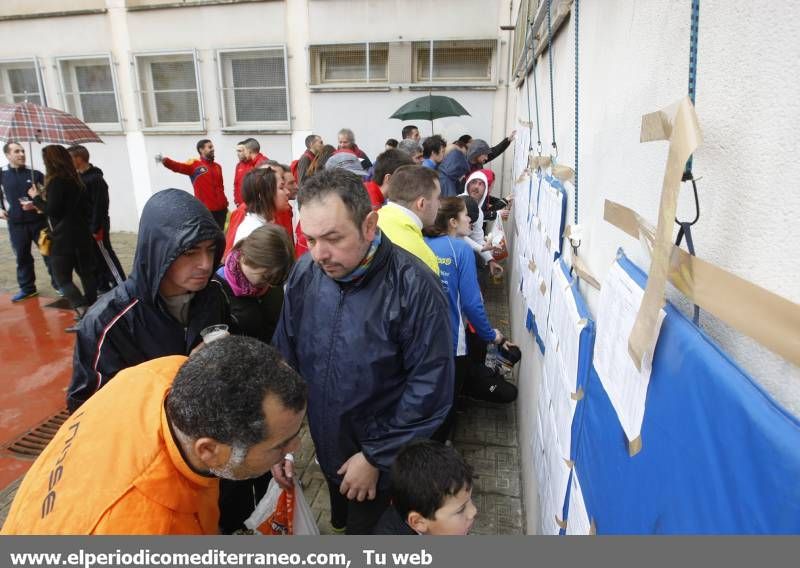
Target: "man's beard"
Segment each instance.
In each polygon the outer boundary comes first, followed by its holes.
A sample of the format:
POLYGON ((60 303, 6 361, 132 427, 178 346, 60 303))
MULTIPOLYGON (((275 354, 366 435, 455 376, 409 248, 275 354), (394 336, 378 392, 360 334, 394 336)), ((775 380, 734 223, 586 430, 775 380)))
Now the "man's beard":
POLYGON ((209 472, 217 477, 232 480, 246 479, 242 477, 238 477, 234 474, 234 470, 240 467, 243 463, 247 454, 247 449, 241 446, 235 445, 232 447, 229 459, 221 468, 209 468, 209 472))

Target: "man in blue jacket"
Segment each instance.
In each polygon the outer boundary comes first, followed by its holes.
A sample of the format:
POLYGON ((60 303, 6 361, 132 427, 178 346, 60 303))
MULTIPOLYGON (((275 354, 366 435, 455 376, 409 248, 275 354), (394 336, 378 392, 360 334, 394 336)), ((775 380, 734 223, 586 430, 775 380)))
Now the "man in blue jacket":
MULTIPOLYGON (((35 282, 34 260, 31 251, 31 245, 38 242, 39 233, 46 225, 46 217, 36 210, 27 193, 33 183, 43 184, 43 176, 41 172, 25 167, 26 159, 25 151, 21 144, 12 141, 4 144, 3 150, 9 166, 0 170, 0 185, 8 203, 7 208, 0 194, 0 219, 7 220, 11 244, 16 257, 19 292, 12 297, 12 302, 18 302, 38 295, 35 282)), ((49 257, 45 256, 44 261, 50 272, 49 257)), ((51 275, 51 281, 54 288, 59 289, 51 275)))
MULTIPOLYGON (((272 342, 309 385, 308 418, 318 460, 330 488, 333 529, 346 529, 348 534, 369 534, 388 504, 389 469, 399 449, 413 438, 429 438, 443 421, 451 405, 454 381, 453 350, 447 300, 434 273, 413 255, 394 245, 377 227, 377 216, 359 176, 342 170, 329 170, 306 179, 299 192, 301 225, 311 251, 297 262, 287 284, 282 314, 272 342)), ((284 480, 281 467, 272 469, 277 481, 284 480)))

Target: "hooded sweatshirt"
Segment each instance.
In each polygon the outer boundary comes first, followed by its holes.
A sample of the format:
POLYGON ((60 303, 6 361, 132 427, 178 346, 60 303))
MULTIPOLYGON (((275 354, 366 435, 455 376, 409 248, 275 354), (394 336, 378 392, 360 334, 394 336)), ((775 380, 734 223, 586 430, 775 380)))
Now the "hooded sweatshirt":
POLYGON ((189 305, 187 322, 185 326, 171 314, 159 292, 160 284, 168 269, 178 257, 202 241, 213 240, 217 244, 214 267, 218 266, 224 249, 224 236, 206 207, 191 195, 179 189, 168 189, 155 193, 147 202, 142 213, 133 268, 128 279, 98 300, 88 311, 79 326, 73 358, 73 374, 67 397, 68 408, 73 411, 123 369, 156 358, 169 355, 187 355, 201 340, 200 331, 210 325, 229 323, 229 308, 218 288, 205 288, 194 294, 189 305))
MULTIPOLYGON (((485 236, 483 228, 484 218, 483 206, 488 194, 488 188, 489 184, 486 175, 481 171, 476 171, 469 176, 465 184, 465 189, 473 179, 477 179, 483 181, 485 185, 485 189, 481 198, 477 201, 478 205, 478 220, 472 224, 472 231, 470 237, 465 237, 465 241, 479 254, 486 264, 493 258, 490 251, 481 251, 485 244, 485 236)), ((468 192, 466 190, 459 196, 469 196, 468 192)))
POLYGON ((367 175, 367 171, 362 167, 362 163, 356 154, 346 151, 340 151, 333 154, 328 160, 325 165, 325 170, 332 170, 337 168, 341 168, 356 174, 363 178, 367 175))
POLYGON ((470 170, 469 164, 466 158, 462 152, 458 150, 451 150, 445 157, 441 164, 439 165, 438 172, 441 189, 441 198, 457 196, 463 190, 463 186, 461 182, 462 178, 468 174, 470 170))
POLYGON ((474 139, 468 144, 467 159, 471 168, 482 168, 483 166, 475 161, 480 155, 489 155, 491 150, 487 142, 481 139, 474 139))

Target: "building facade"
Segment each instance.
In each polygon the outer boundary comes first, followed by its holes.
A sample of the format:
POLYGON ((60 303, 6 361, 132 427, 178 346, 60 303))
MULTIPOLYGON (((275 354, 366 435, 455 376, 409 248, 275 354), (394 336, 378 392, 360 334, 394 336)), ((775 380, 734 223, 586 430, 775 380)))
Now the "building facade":
MULTIPOLYGON (((105 143, 89 145, 93 163, 103 169, 111 187, 111 217, 114 230, 135 230, 143 204, 153 192, 170 186, 191 190, 189 179, 164 169, 153 158, 157 152, 181 161, 196 155, 195 142, 203 137, 214 141, 231 203, 236 142, 248 137, 258 139, 266 156, 288 163, 302 153, 304 138, 313 131, 335 145, 339 128, 354 130, 357 142, 373 160, 390 137, 399 139, 403 122, 387 118, 401 105, 428 92, 456 97, 471 115, 435 121, 434 129, 451 140, 466 133, 498 142, 504 135, 504 106, 508 60, 507 40, 498 26, 510 20, 509 4, 495 0, 455 0, 433 3, 417 0, 160 0, 77 0, 68 4, 56 0, 6 1, 0 7, 0 101, 11 102, 27 100, 66 110, 84 120, 101 135, 105 143)), ((432 131, 430 123, 416 121, 424 137, 432 131)), ((41 160, 34 144, 34 161, 41 160)))

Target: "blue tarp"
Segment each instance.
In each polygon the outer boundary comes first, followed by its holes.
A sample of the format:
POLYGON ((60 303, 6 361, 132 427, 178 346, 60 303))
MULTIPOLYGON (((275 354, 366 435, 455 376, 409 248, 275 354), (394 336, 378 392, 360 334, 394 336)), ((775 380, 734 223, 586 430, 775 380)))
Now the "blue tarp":
MULTIPOLYGON (((573 424, 575 463, 590 518, 595 521, 598 534, 663 534, 800 533, 800 422, 777 403, 699 328, 668 302, 654 357, 642 430, 642 451, 633 457, 628 456, 626 438, 607 395, 593 367, 589 369, 584 398, 578 404, 573 424)), ((618 263, 644 289, 647 276, 620 252, 618 263)))

